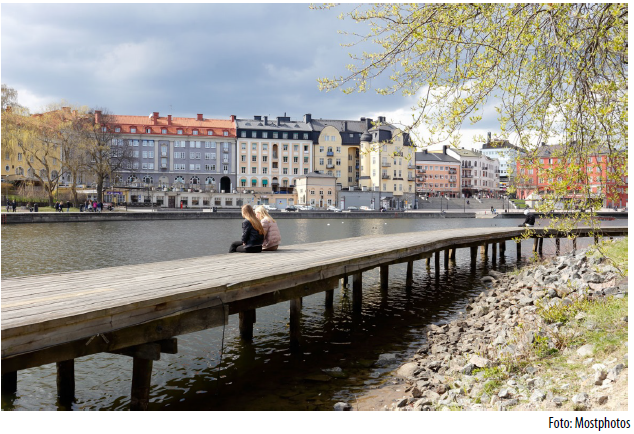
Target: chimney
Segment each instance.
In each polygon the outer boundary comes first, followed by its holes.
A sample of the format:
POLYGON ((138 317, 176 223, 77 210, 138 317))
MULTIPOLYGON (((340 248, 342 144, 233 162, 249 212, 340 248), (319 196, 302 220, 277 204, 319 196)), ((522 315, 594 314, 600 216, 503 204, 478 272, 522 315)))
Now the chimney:
POLYGON ((305 114, 304 117, 304 122, 306 123, 310 123, 312 119, 312 115, 310 114, 305 114))
POLYGON ((365 118, 366 130, 369 130, 372 126, 372 119, 370 118, 365 118))
POLYGON ((487 144, 490 144, 491 140, 491 132, 488 132, 487 135, 487 144))
POLYGON ((428 149, 424 149, 423 152, 424 154, 428 154, 428 149))
POLYGON ((257 121, 261 121, 261 116, 257 115, 258 116, 254 116, 254 120, 257 121))
POLYGON ((366 118, 365 117, 361 117, 360 120, 360 121, 365 122, 366 118))
POLYGON ((346 131, 348 130, 347 125, 347 121, 344 121, 343 128, 344 126, 343 130, 346 131))
POLYGON ((234 122, 236 121, 236 115, 231 115, 230 118, 231 121, 234 122))
POLYGON ((159 112, 153 112, 153 124, 156 125, 157 125, 159 116, 159 112))
POLYGON ((168 115, 167 118, 167 125, 170 126, 172 125, 172 115, 168 115))
POLYGON ((263 120, 265 127, 267 124, 268 120, 268 116, 263 116, 263 120))
POLYGON ((443 154, 447 155, 445 154, 447 154, 447 150, 448 146, 447 145, 443 145, 443 154))
POLYGON ((379 116, 378 119, 379 123, 384 123, 386 122, 386 118, 383 116, 379 116))
POLYGON ((100 125, 102 120, 102 111, 100 110, 95 110, 95 123, 100 125))
POLYGON ((197 114, 197 121, 203 121, 203 114, 197 114))

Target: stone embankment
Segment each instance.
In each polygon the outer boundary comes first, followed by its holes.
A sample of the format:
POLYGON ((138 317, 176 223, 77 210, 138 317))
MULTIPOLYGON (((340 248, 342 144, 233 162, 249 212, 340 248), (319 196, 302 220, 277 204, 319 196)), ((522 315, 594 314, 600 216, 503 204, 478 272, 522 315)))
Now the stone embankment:
MULTIPOLYGON (((627 340, 614 351, 595 355, 595 344, 584 343, 583 332, 598 328, 581 307, 608 297, 623 298, 628 290, 627 283, 618 270, 599 257, 587 257, 585 252, 557 257, 544 264, 525 268, 517 275, 492 272, 482 280, 490 289, 473 299, 458 319, 446 324, 428 326, 427 344, 418 350, 415 356, 396 371, 407 395, 385 406, 384 410, 408 411, 417 410, 570 410, 574 409, 627 410, 627 340), (557 312, 572 313, 573 317, 558 322, 557 312), (560 366, 546 362, 559 356, 560 366)), ((627 329, 627 315, 617 319, 627 329)))

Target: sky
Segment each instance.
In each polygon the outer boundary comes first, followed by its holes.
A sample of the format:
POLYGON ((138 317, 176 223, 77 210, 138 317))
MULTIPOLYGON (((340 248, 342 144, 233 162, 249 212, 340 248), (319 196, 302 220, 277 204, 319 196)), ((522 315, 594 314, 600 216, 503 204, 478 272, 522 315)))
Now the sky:
MULTIPOLYGON (((340 20, 336 16, 351 5, 331 10, 311 10, 308 4, 268 3, 236 4, 35 4, 3 3, 1 10, 1 82, 17 90, 19 103, 29 108, 32 113, 42 112, 47 105, 64 101, 74 105, 102 108, 119 115, 147 115, 157 110, 161 116, 194 117, 201 112, 206 118, 227 119, 233 114, 240 118, 251 118, 255 115, 290 116, 292 120, 301 120, 308 112, 315 118, 357 120, 362 117, 386 116, 388 121, 405 122, 410 118, 415 100, 398 95, 387 96, 377 95, 375 91, 346 95, 338 90, 323 92, 318 89, 317 78, 345 75, 351 49, 340 45, 354 40, 338 33, 338 29, 364 33, 366 28, 349 20, 340 20)), ((490 115, 474 127, 466 124, 462 130, 462 146, 469 149, 475 147, 471 137, 492 131, 494 138, 499 127, 493 109, 490 115)), ((372 49, 367 45, 355 49, 372 49)))

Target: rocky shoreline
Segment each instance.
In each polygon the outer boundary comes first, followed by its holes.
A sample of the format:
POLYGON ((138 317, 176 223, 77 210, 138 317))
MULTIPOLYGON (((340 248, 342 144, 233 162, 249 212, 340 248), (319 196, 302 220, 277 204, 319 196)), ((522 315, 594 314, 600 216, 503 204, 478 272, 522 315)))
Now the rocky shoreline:
MULTIPOLYGON (((594 345, 579 343, 579 329, 592 330, 597 327, 580 308, 572 321, 558 321, 556 313, 575 311, 574 307, 611 297, 624 298, 628 291, 627 279, 601 257, 588 257, 585 250, 571 254, 554 258, 542 264, 524 268, 520 273, 503 274, 491 270, 482 280, 489 289, 471 300, 458 319, 445 324, 428 326, 426 345, 419 349, 411 360, 401 366, 393 375, 406 395, 384 406, 383 410, 406 411, 433 411, 452 410, 475 411, 508 410, 627 410, 627 345, 603 360, 594 360, 594 345), (540 362, 543 357, 551 354, 564 354, 568 366, 554 373, 540 362), (566 371, 574 365, 579 375, 572 376, 566 371)), ((352 410, 351 404, 337 403, 335 410, 352 410)), ((618 320, 627 327, 627 314, 618 320)))

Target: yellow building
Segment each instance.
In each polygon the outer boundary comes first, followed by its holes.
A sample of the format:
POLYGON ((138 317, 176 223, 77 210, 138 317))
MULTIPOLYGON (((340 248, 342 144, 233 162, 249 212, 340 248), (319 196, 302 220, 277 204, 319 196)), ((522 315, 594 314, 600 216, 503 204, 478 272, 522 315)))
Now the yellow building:
POLYGON ((411 143, 408 134, 391 125, 385 124, 385 118, 379 116, 379 123, 365 132, 361 137, 360 154, 360 167, 361 173, 359 184, 363 190, 372 190, 381 192, 382 205, 399 208, 407 208, 414 203, 415 187, 415 148, 411 143))
POLYGON ((336 179, 334 176, 317 172, 311 172, 296 179, 296 189, 299 205, 311 205, 317 208, 326 208, 331 205, 336 205, 337 201, 336 192, 336 179))

